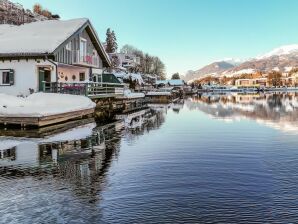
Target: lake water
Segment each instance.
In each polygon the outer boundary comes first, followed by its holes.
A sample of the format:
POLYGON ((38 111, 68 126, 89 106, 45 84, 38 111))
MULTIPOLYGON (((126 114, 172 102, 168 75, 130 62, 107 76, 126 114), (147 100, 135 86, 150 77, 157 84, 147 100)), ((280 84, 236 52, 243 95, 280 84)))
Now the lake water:
POLYGON ((150 109, 116 117, 122 121, 103 126, 92 122, 72 129, 41 138, 22 138, 0 137, 0 223, 298 223, 298 93, 261 95, 204 95, 193 97, 170 105, 150 105, 150 109))

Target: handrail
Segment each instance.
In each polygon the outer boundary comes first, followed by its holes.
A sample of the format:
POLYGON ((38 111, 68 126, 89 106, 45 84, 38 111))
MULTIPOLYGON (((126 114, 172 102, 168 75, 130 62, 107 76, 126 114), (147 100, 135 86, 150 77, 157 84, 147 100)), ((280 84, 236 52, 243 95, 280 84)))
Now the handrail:
POLYGON ((63 93, 67 94, 80 95, 90 96, 105 95, 123 95, 124 93, 124 86, 120 84, 96 83, 72 83, 52 82, 44 82, 43 91, 46 92, 63 93))

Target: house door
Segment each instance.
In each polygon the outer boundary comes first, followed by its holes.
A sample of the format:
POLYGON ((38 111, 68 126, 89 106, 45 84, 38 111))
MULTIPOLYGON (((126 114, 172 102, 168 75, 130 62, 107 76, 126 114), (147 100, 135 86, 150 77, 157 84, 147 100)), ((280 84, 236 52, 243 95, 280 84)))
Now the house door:
POLYGON ((39 68, 38 77, 39 75, 39 86, 38 90, 40 91, 44 91, 44 87, 45 83, 43 82, 50 83, 51 81, 51 71, 47 68, 39 68))

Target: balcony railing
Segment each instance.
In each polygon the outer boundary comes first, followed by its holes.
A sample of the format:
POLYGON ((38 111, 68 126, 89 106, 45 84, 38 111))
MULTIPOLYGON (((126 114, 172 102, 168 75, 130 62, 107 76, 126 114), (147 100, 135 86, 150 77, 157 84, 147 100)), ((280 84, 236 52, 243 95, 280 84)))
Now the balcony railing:
POLYGON ((51 82, 44 82, 43 91, 46 92, 77 95, 84 95, 91 98, 98 97, 107 97, 120 96, 124 94, 124 87, 122 84, 106 83, 97 83, 93 82, 87 83, 73 83, 51 82))
POLYGON ((100 63, 99 62, 99 56, 97 55, 81 55, 81 54, 80 50, 78 50, 74 52, 73 57, 73 64, 86 65, 92 66, 95 67, 99 67, 100 63))

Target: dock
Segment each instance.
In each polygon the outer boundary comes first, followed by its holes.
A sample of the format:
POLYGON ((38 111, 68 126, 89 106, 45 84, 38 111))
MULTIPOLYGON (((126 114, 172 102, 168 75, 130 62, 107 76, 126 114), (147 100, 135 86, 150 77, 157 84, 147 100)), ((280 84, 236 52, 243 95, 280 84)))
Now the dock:
POLYGON ((24 117, 20 116, 16 117, 17 116, 10 116, 0 117, 0 125, 5 127, 10 126, 19 126, 23 128, 28 126, 35 127, 42 127, 60 123, 72 120, 80 119, 85 118, 92 116, 93 116, 95 109, 84 109, 86 110, 81 110, 73 112, 62 113, 54 115, 46 116, 35 116, 37 117, 32 116, 28 117, 24 116, 24 117))

